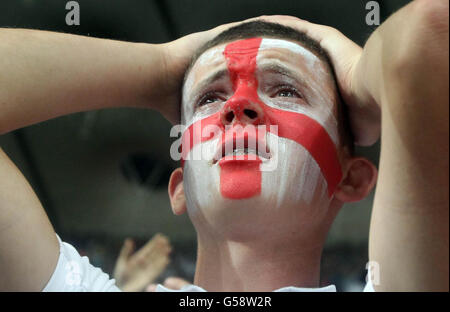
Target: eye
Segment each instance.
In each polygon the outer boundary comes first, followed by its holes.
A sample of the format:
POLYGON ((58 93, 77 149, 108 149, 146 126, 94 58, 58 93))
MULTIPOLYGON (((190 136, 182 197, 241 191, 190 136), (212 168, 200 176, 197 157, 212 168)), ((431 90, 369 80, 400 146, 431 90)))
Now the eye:
POLYGON ((218 95, 217 93, 213 92, 208 92, 200 98, 197 105, 198 107, 206 105, 211 104, 218 102, 224 101, 224 98, 218 95))
POLYGON ((272 97, 278 97, 297 98, 302 98, 302 97, 298 91, 294 88, 286 86, 282 86, 276 90, 272 97))

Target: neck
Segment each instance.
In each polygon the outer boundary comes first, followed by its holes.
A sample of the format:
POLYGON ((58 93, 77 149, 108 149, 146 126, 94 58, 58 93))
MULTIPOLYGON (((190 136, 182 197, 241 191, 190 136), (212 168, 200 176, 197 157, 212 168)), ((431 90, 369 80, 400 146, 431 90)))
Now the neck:
POLYGON ((322 249, 322 243, 314 244, 308 242, 296 240, 286 240, 279 242, 262 239, 250 242, 238 242, 227 240, 219 240, 203 239, 199 235, 196 273, 194 283, 208 291, 272 291, 284 287, 291 286, 311 288, 319 287, 320 275, 320 261, 322 249))

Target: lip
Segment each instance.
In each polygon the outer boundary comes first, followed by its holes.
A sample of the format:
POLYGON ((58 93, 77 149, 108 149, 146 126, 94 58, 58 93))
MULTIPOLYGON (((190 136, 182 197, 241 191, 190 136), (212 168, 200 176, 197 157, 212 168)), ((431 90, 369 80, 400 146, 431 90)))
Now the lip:
POLYGON ((223 162, 226 161, 231 161, 246 162, 264 159, 267 160, 271 158, 270 151, 266 143, 266 134, 264 131, 263 135, 258 136, 257 133, 252 132, 238 131, 234 129, 230 129, 222 135, 221 139, 218 143, 218 147, 215 155, 214 156, 213 164, 215 164, 219 161, 223 162))

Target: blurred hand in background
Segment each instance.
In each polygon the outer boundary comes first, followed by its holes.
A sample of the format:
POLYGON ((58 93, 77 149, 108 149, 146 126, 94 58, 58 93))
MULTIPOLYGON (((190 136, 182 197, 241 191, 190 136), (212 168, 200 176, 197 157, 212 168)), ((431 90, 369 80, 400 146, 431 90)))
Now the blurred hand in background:
MULTIPOLYGON (((169 277, 163 282, 163 286, 170 289, 179 290, 185 286, 190 285, 191 283, 181 278, 177 277, 169 277)), ((151 284, 147 286, 146 291, 149 292, 155 292, 156 290, 157 285, 155 284, 151 284)))
POLYGON ((169 263, 169 254, 171 251, 171 246, 167 237, 158 233, 151 238, 140 250, 134 253, 135 245, 132 239, 126 239, 123 245, 116 263, 113 275, 116 280, 117 286, 122 290, 128 292, 135 292, 145 290, 147 286, 156 280, 165 269, 169 263))

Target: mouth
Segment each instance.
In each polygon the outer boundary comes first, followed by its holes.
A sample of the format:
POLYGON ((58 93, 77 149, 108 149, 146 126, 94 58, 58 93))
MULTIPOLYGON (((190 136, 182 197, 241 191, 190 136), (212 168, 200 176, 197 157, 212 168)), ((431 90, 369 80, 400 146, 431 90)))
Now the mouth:
POLYGON ((222 159, 231 161, 235 160, 240 161, 250 161, 259 159, 263 161, 267 161, 271 158, 271 154, 266 142, 266 134, 259 138, 257 135, 246 133, 234 133, 230 132, 225 134, 219 142, 217 151, 213 159, 213 164, 215 164, 222 159))

